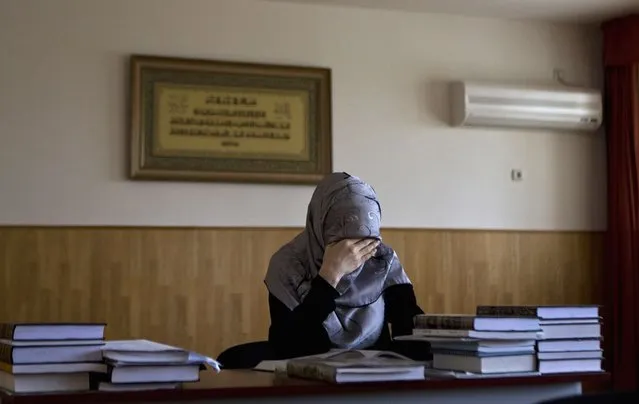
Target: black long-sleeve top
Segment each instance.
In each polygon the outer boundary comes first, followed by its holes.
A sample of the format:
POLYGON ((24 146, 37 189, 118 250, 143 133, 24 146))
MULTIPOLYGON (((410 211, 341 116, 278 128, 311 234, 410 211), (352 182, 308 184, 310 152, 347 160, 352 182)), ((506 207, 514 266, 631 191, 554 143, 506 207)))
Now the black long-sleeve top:
MULTIPOLYGON (((274 296, 269 293, 269 303, 271 322, 269 333, 269 341, 277 359, 281 359, 325 353, 333 347, 327 333, 322 324, 329 314, 335 310, 336 306, 335 300, 340 294, 321 277, 317 275, 312 282, 312 286, 304 301, 292 311, 274 296)), ((368 349, 385 350, 394 350, 391 335, 387 324, 391 325, 393 337, 411 334, 413 327, 413 316, 423 313, 417 304, 413 286, 409 284, 393 285, 386 289, 383 294, 385 305, 385 320, 386 324, 377 342, 368 349)))

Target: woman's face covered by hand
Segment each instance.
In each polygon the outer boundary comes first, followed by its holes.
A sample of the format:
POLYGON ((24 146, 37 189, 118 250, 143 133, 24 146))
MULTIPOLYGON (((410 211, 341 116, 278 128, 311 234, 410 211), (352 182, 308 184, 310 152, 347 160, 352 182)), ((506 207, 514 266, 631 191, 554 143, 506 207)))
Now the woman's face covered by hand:
POLYGON ((357 186, 353 186, 341 195, 337 195, 333 202, 324 222, 324 232, 323 236, 325 245, 340 241, 344 239, 359 239, 368 238, 381 239, 380 230, 380 224, 381 214, 379 204, 376 200, 368 196, 366 191, 358 192, 357 186))

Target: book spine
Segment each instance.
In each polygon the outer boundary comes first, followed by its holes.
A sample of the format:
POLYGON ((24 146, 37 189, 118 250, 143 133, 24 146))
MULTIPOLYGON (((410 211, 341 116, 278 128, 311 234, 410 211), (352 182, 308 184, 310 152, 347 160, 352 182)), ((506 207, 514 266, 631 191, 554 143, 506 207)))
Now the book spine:
POLYGON ((451 349, 439 348, 431 348, 431 354, 450 355, 466 356, 475 357, 481 357, 481 354, 477 351, 476 350, 472 351, 467 351, 451 349))
POLYGON ((0 323, 0 339, 13 340, 14 332, 15 328, 15 324, 11 323, 0 323))
POLYGON ((336 383, 336 374, 333 368, 316 363, 297 361, 290 361, 287 365, 287 375, 290 377, 296 377, 313 380, 324 381, 332 383, 336 383))
POLYGON ((478 306, 476 312, 477 316, 482 316, 523 317, 527 317, 534 318, 538 317, 537 312, 537 307, 533 306, 478 306))
POLYGON ((13 364, 13 346, 7 344, 1 343, 0 344, 0 362, 3 362, 7 364, 13 364))
POLYGON ((417 336, 426 337, 468 337, 470 330, 452 329, 422 329, 415 328, 413 331, 413 335, 417 336))
POLYGON ((437 316, 419 315, 414 318, 414 328, 421 329, 449 329, 470 330, 474 329, 474 317, 448 316, 437 316))

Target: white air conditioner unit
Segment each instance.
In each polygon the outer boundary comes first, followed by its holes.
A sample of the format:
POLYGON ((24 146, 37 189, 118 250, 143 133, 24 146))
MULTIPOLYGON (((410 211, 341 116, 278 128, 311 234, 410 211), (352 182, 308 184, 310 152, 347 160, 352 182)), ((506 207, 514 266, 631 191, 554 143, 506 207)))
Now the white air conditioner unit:
POLYGON ((601 126, 603 113, 601 93, 597 90, 572 87, 560 85, 554 86, 523 86, 468 82, 453 82, 451 86, 451 117, 453 126, 529 128, 589 131, 595 131, 601 126))

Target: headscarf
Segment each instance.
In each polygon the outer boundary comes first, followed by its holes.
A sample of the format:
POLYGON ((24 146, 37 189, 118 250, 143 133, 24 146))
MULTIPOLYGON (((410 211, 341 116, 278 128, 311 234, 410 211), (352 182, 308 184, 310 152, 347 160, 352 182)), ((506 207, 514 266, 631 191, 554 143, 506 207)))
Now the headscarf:
MULTIPOLYGON (((374 189, 358 178, 345 173, 333 173, 324 178, 318 185, 309 203, 305 229, 292 240, 279 249, 271 258, 265 280, 268 291, 291 310, 298 306, 309 292, 312 280, 317 276, 321 267, 325 247, 329 244, 347 238, 375 238, 381 240, 380 229, 381 209, 374 189)), ((336 301, 336 309, 322 322, 331 341, 337 348, 352 349, 365 349, 373 345, 379 338, 385 325, 385 308, 382 294, 386 288, 398 284, 411 284, 394 250, 380 242, 376 255, 350 274, 342 278, 335 288, 340 294, 336 301)))

